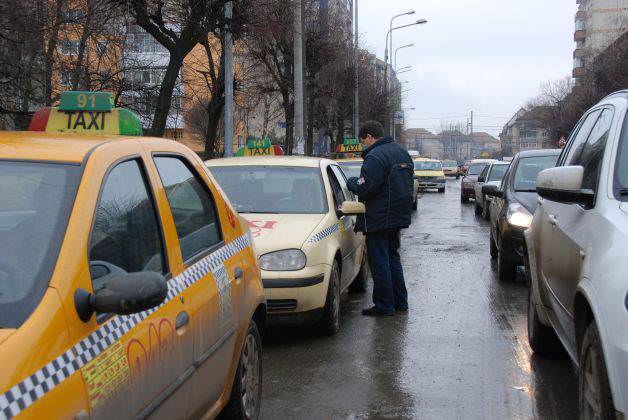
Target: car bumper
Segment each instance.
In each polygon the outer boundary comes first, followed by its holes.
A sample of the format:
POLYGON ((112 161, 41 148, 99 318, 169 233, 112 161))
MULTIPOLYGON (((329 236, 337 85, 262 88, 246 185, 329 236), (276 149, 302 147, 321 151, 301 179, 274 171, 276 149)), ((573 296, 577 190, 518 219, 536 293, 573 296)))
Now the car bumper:
POLYGON ((473 184, 466 186, 463 184, 461 187, 461 195, 462 193, 463 197, 470 198, 475 198, 475 191, 474 186, 473 184))
POLYGON ((325 304, 331 270, 330 266, 322 264, 317 266, 307 267, 299 271, 274 272, 262 271, 262 276, 267 303, 267 312, 269 316, 286 316, 318 310, 323 308, 325 304))
POLYGON ((445 177, 446 176, 459 176, 459 172, 457 171, 450 171, 444 170, 445 177))
POLYGON ((439 180, 429 181, 419 180, 418 183, 418 188, 423 190, 430 189, 440 189, 445 188, 446 184, 446 180, 439 180))

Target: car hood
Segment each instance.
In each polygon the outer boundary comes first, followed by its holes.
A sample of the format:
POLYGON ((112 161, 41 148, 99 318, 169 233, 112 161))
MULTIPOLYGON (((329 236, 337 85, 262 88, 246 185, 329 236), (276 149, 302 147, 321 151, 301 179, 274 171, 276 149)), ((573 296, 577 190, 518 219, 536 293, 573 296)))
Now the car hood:
POLYGON ((534 214, 538 205, 538 194, 535 192, 514 192, 513 195, 514 201, 518 202, 532 214, 534 214))
POLYGON ((414 172, 415 176, 428 177, 440 177, 444 176, 444 175, 443 171, 435 171, 419 170, 415 170, 414 172))
POLYGON ((306 215, 300 214, 240 214, 246 221, 251 231, 258 254, 263 255, 269 252, 286 249, 301 249, 306 240, 310 237, 315 228, 320 224, 325 215, 321 214, 306 215))

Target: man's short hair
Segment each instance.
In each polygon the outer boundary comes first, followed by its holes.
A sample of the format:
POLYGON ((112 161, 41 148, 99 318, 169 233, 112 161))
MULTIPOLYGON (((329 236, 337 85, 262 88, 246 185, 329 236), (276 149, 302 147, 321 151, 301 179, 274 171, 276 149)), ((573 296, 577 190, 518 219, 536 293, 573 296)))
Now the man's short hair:
POLYGON ((383 138, 385 134, 383 125, 377 121, 371 120, 366 122, 360 127, 359 135, 360 139, 365 139, 369 135, 376 139, 383 138))

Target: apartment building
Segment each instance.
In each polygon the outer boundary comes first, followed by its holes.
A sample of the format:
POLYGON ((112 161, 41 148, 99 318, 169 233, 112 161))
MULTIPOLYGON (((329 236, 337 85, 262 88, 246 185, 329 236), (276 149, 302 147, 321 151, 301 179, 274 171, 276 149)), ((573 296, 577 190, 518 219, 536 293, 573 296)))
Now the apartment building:
POLYGON ((628 0, 576 0, 579 6, 575 19, 575 26, 574 39, 576 46, 574 53, 573 77, 577 79, 584 75, 586 66, 623 34, 628 30, 628 0))
POLYGON ((520 151, 538 149, 550 147, 555 147, 546 130, 540 121, 543 113, 548 112, 547 107, 540 106, 528 110, 521 108, 506 124, 501 132, 500 137, 502 144, 502 150, 505 154, 513 156, 520 151))

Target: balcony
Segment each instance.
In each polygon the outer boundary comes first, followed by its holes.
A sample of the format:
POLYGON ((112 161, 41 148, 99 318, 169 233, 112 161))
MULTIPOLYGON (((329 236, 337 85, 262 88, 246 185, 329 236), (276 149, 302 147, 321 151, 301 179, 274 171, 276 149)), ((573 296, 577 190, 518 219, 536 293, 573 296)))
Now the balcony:
POLYGON ((575 16, 575 20, 576 22, 581 21, 585 21, 587 17, 587 11, 583 10, 579 10, 576 14, 575 16))
POLYGON ((574 34, 574 41, 578 42, 579 41, 584 41, 586 38, 586 30, 576 30, 574 34))
POLYGON ((585 74, 585 68, 583 67, 577 67, 573 69, 572 73, 572 77, 575 78, 580 78, 584 76, 585 74))
POLYGON ((576 59, 582 59, 585 57, 586 53, 584 49, 585 48, 576 48, 573 53, 573 58, 576 59))

